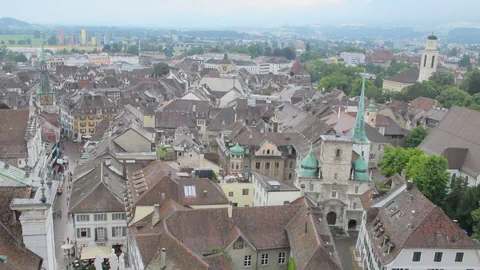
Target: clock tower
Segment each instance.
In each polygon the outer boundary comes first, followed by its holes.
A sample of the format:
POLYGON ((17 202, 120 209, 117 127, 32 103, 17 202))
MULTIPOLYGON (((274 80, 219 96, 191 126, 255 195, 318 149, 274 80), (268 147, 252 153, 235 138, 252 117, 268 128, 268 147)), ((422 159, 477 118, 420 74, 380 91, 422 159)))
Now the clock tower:
POLYGON ((56 102, 56 93, 50 84, 49 75, 47 68, 47 63, 46 63, 44 46, 45 42, 44 35, 43 37, 39 69, 40 77, 40 83, 39 87, 37 91, 37 97, 36 101, 42 111, 49 113, 57 113, 56 102))

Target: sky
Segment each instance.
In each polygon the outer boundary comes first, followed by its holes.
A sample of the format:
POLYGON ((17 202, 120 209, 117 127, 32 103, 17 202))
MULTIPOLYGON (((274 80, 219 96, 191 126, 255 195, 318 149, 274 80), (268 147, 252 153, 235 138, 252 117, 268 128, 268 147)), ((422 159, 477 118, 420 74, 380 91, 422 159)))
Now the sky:
POLYGON ((351 24, 358 24, 376 26, 424 26, 429 27, 457 22, 469 22, 480 23, 480 0, 474 0, 84 0, 80 1, 62 0, 0 0, 0 17, 11 17, 31 23, 42 24, 122 26, 146 26, 192 28, 215 28, 248 26, 263 27, 272 27, 286 25, 324 24, 328 25, 351 24))

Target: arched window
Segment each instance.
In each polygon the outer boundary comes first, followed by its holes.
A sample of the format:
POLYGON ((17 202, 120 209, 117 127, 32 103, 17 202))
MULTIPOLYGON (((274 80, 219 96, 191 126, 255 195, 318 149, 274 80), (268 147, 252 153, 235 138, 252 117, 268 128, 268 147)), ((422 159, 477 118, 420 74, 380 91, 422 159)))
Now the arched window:
POLYGON ((269 155, 270 154, 270 150, 267 150, 267 154, 269 155))

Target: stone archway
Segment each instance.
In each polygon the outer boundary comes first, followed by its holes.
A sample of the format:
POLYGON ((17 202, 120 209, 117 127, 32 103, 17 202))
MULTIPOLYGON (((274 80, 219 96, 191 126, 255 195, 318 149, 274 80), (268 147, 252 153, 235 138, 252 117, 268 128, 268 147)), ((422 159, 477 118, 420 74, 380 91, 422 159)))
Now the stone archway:
POLYGON ((327 214, 327 223, 330 225, 334 225, 336 224, 336 220, 337 216, 335 212, 332 211, 327 214))
POLYGON ((357 225, 357 221, 355 219, 351 219, 348 223, 348 230, 356 230, 357 225))

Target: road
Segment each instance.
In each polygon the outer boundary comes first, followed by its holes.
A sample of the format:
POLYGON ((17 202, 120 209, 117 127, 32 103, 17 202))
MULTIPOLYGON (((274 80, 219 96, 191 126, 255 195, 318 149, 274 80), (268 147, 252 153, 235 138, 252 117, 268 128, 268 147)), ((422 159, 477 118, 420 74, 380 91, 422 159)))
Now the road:
POLYGON ((342 269, 345 270, 350 270, 359 269, 354 267, 352 264, 352 259, 351 255, 350 250, 351 247, 355 247, 357 239, 357 237, 355 236, 347 236, 349 237, 344 237, 334 238, 335 245, 342 264, 342 269))
MULTIPOLYGON (((61 217, 54 218, 55 242, 55 247, 57 263, 59 267, 58 269, 65 269, 67 264, 74 260, 74 258, 70 258, 64 257, 61 247, 67 239, 67 237, 71 240, 75 240, 73 233, 73 224, 71 218, 68 217, 68 199, 70 196, 71 190, 68 189, 67 177, 63 183, 63 194, 57 196, 54 208, 55 212, 61 211, 61 217)), ((80 160, 81 156, 79 149, 81 148, 81 144, 75 143, 69 140, 61 143, 64 149, 62 155, 64 156, 68 156, 69 162, 69 166, 64 175, 68 175, 68 172, 73 172, 77 161, 80 160)))

